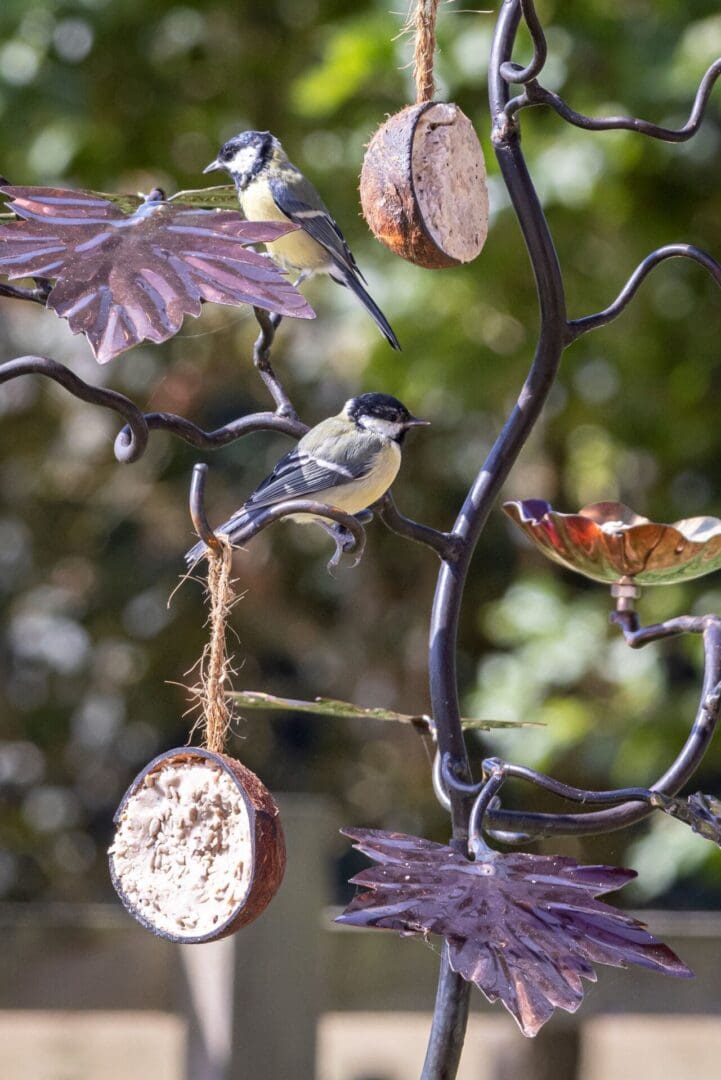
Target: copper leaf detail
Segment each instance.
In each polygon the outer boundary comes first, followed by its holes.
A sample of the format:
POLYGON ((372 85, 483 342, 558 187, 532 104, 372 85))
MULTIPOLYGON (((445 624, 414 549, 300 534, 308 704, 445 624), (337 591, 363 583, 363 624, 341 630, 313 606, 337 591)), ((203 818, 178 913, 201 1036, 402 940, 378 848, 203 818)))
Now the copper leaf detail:
POLYGON ((594 962, 621 968, 633 963, 669 975, 689 977, 693 974, 668 947, 655 939, 640 921, 596 899, 598 895, 620 888, 636 876, 632 870, 606 866, 582 866, 570 857, 491 852, 475 863, 450 847, 409 835, 364 829, 343 829, 358 849, 379 863, 353 877, 352 883, 365 887, 336 920, 340 923, 421 934, 436 933, 448 940, 451 967, 480 988, 490 1002, 501 1000, 526 1036, 534 1036, 557 1007, 573 1013, 583 1001, 583 978, 595 981, 594 962))
POLYGON ((162 342, 177 333, 185 315, 199 316, 202 300, 231 305, 250 304, 284 315, 311 319, 315 315, 303 297, 267 257, 248 249, 247 245, 271 241, 296 227, 285 223, 248 223, 235 211, 195 209, 161 200, 145 201, 130 215, 109 199, 90 193, 48 188, 5 187, 0 190, 12 200, 11 208, 22 220, 0 225, 0 272, 12 279, 37 275, 55 281, 46 304, 67 320, 73 332, 85 334, 101 364, 143 340, 162 342))

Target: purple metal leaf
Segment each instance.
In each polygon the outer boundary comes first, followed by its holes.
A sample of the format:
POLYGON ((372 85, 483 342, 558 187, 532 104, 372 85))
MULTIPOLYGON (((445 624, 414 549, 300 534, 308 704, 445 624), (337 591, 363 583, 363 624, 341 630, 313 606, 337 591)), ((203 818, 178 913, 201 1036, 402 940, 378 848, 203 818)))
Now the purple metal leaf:
POLYGON ((104 363, 143 340, 161 342, 178 333, 185 315, 199 316, 202 300, 231 305, 250 304, 279 314, 303 318, 315 317, 311 307, 269 258, 247 249, 246 245, 271 241, 296 228, 293 224, 247 222, 235 211, 193 209, 162 201, 145 201, 133 214, 125 214, 117 205, 96 195, 50 188, 2 187, 0 191, 12 199, 11 208, 23 220, 0 225, 0 272, 11 279, 37 275, 56 280, 46 303, 68 322, 73 333, 85 333, 99 362, 104 363))
POLYGON ((448 940, 451 967, 479 987, 490 1002, 501 1000, 526 1036, 534 1036, 557 1007, 573 1013, 583 1001, 583 978, 595 981, 594 962, 623 968, 632 963, 673 976, 690 977, 692 973, 667 946, 656 940, 638 920, 597 900, 595 896, 620 888, 637 875, 631 870, 606 866, 581 866, 571 857, 492 853, 475 863, 449 847, 409 835, 364 829, 343 829, 358 849, 379 863, 353 877, 352 883, 364 886, 336 922, 419 934, 438 933, 448 940))

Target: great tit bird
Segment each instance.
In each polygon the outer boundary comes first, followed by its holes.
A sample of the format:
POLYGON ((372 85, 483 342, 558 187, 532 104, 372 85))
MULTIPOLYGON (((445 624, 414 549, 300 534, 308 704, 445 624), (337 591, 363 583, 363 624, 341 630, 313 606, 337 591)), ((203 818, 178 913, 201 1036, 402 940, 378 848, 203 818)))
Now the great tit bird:
MULTIPOLYGON (((395 397, 380 393, 365 393, 348 400, 339 414, 322 421, 303 436, 295 448, 281 458, 270 475, 260 484, 235 514, 216 531, 225 534, 232 543, 253 520, 254 512, 286 500, 309 498, 334 506, 350 514, 357 514, 381 498, 394 481, 401 463, 401 445, 409 428, 430 423, 412 416, 404 405, 395 397)), ((191 566, 206 553, 206 545, 201 541, 186 553, 186 562, 191 566)), ((310 515, 293 515, 296 520, 323 522, 321 518, 310 515)))
POLYGON ((267 245, 270 254, 282 267, 300 272, 299 282, 316 273, 326 273, 336 282, 349 288, 361 302, 393 348, 401 348, 386 318, 361 283, 364 279, 338 225, 315 188, 289 160, 280 143, 270 132, 246 131, 225 142, 216 159, 202 171, 225 170, 235 182, 243 215, 250 221, 293 221, 299 229, 267 245))

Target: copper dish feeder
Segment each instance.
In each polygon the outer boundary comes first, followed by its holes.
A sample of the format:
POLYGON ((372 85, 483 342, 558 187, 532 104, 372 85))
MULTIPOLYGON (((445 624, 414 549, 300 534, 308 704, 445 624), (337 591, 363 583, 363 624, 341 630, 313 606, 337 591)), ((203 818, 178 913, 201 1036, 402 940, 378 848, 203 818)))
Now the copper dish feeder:
POLYGON ((575 514, 559 513, 545 500, 530 499, 505 502, 503 509, 540 551, 556 562, 593 580, 611 584, 614 596, 638 596, 637 586, 674 584, 702 576, 721 568, 721 520, 715 517, 694 517, 667 524, 652 522, 619 502, 600 502, 587 505, 575 514))

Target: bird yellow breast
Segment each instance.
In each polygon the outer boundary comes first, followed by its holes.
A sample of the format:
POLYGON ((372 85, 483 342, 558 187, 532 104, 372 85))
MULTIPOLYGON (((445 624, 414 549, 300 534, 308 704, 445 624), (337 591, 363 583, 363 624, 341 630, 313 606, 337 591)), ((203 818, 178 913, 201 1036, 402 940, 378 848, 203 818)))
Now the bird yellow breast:
MULTIPOLYGON (((361 480, 329 489, 312 497, 319 501, 333 506, 350 514, 355 514, 367 508, 383 496, 396 478, 401 462, 401 450, 395 442, 391 442, 377 455, 375 467, 369 475, 361 480)), ((310 524, 317 519, 310 515, 294 515, 294 520, 310 524)))
MULTIPOLYGON (((312 272, 321 271, 329 262, 327 252, 301 228, 265 246, 275 261, 284 267, 312 272)), ((277 207, 267 183, 261 179, 251 183, 245 190, 239 193, 239 200, 245 217, 250 221, 289 221, 288 217, 277 207)))
POLYGON ((323 500, 349 513, 354 514, 368 507, 382 497, 394 481, 399 470, 401 459, 400 447, 394 442, 389 442, 387 447, 378 454, 375 467, 368 476, 363 479, 347 485, 342 485, 323 494, 323 500))

